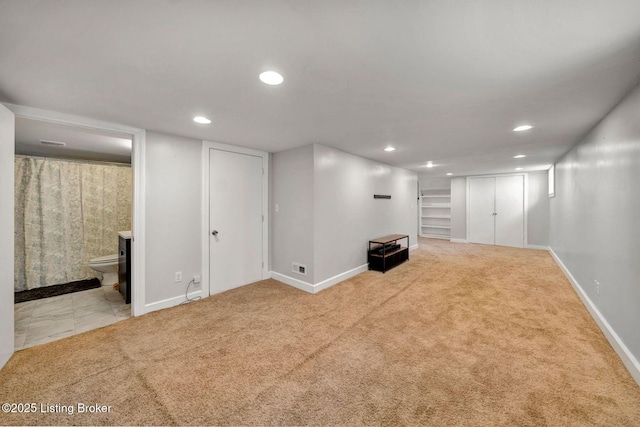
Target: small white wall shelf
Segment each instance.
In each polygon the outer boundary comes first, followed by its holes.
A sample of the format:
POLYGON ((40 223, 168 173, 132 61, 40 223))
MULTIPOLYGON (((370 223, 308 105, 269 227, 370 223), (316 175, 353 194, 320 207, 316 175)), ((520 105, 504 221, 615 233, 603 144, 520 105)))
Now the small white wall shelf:
POLYGON ((449 240, 451 235, 451 194, 450 189, 427 190, 421 190, 420 205, 420 235, 423 237, 437 238, 449 240))

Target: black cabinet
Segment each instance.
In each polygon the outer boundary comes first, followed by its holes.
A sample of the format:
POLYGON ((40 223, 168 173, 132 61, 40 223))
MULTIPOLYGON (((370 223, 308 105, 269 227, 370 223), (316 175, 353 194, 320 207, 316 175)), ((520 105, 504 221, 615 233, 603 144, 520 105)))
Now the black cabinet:
POLYGON ((395 234, 374 239, 369 241, 368 254, 368 260, 369 270, 381 271, 383 273, 409 259, 409 235, 404 235, 395 234))
POLYGON ((125 304, 130 304, 131 302, 131 237, 126 238, 119 234, 119 271, 118 275, 119 287, 119 291, 125 299, 125 304))

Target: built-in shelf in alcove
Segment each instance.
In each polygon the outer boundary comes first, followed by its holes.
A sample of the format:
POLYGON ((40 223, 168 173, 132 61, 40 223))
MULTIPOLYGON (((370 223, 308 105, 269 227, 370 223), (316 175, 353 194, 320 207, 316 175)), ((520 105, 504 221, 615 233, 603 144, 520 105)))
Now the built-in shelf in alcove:
POLYGON ((420 205, 421 209, 420 218, 420 235, 426 237, 446 239, 450 239, 451 231, 451 196, 450 189, 434 189, 428 190, 421 190, 420 205))

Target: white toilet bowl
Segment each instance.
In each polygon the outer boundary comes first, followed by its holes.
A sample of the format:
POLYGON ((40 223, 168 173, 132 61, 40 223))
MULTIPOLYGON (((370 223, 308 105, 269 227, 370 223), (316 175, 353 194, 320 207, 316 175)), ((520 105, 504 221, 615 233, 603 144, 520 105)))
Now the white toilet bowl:
POLYGON ((102 273, 101 286, 111 286, 118 283, 118 253, 99 257, 91 259, 87 265, 94 270, 102 273))

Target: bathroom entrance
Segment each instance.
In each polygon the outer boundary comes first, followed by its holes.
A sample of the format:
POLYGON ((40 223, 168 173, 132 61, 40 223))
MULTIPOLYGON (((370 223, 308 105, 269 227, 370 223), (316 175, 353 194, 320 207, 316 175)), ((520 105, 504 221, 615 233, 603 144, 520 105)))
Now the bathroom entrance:
POLYGON ((120 256, 120 242, 131 238, 132 221, 133 173, 131 162, 132 135, 18 116, 15 120, 15 203, 14 348, 19 350, 105 326, 131 316, 131 306, 120 292, 119 270, 126 255, 120 256))

